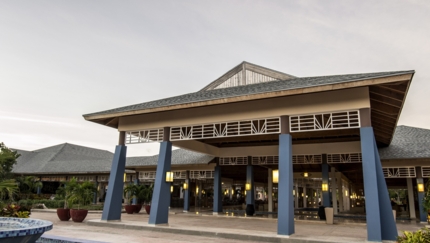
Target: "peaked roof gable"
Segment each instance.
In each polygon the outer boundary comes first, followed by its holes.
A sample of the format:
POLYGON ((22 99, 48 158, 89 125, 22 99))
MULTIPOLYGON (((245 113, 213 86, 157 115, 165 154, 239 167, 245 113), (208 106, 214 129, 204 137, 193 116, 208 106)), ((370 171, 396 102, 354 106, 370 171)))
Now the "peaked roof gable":
POLYGON ((250 63, 244 61, 240 64, 233 68, 216 80, 212 82, 201 90, 199 91, 205 91, 215 89, 225 88, 266 82, 273 81, 286 80, 291 78, 295 78, 294 76, 260 66, 250 63))
POLYGON ((113 153, 103 150, 86 147, 67 143, 65 143, 25 153, 17 159, 17 163, 13 170, 14 173, 73 173, 71 172, 80 173, 108 173, 111 168, 113 153))

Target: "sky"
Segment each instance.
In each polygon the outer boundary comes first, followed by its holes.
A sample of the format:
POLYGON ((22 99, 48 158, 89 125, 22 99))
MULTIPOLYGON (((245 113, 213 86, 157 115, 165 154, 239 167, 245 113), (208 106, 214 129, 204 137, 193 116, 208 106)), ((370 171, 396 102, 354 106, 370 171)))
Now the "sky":
MULTIPOLYGON (((243 61, 249 62, 300 77, 357 73, 410 70, 416 71, 398 124, 430 129, 429 93, 430 89, 430 1, 383 0, 377 1, 350 0, 340 1, 248 1, 223 0, 215 1, 29 1, 2 0, 0 4, 0 142, 11 148, 34 150, 67 142, 74 144, 113 151, 118 140, 118 130, 83 120, 82 115, 118 107, 135 104, 197 91, 243 61)), ((158 153, 158 144, 128 145, 128 156, 152 155, 158 153)))

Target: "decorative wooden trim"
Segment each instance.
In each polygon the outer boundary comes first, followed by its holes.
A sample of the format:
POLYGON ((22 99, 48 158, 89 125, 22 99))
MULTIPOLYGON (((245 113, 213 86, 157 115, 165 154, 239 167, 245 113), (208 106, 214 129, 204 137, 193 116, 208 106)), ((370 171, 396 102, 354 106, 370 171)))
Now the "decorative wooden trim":
POLYGON ((219 160, 219 165, 223 165, 221 166, 228 165, 248 165, 248 157, 220 157, 219 160))
POLYGON ((280 117, 275 117, 273 118, 265 118, 249 120, 232 121, 228 122, 215 123, 196 125, 184 126, 176 127, 172 127, 170 131, 170 141, 175 141, 197 139, 219 138, 222 137, 233 137, 254 135, 271 134, 276 134, 280 133, 280 117))
POLYGON ((416 176, 416 171, 415 167, 383 167, 382 170, 383 168, 384 177, 387 178, 415 178, 416 176))
POLYGON ((157 129, 153 129, 137 131, 130 131, 126 132, 126 138, 125 142, 126 144, 147 143, 156 142, 160 142, 164 141, 164 128, 159 128, 157 129))
POLYGON ((358 110, 353 110, 351 111, 343 111, 327 113, 311 114, 300 115, 294 116, 290 116, 290 132, 303 132, 314 131, 335 130, 339 129, 360 128, 360 115, 358 110))
POLYGON ((194 170, 190 171, 190 179, 196 179, 200 180, 207 179, 213 179, 214 177, 214 171, 197 171, 194 170))
POLYGON ((336 163, 362 163, 362 154, 360 153, 343 153, 339 154, 327 154, 327 163, 331 164, 336 163))

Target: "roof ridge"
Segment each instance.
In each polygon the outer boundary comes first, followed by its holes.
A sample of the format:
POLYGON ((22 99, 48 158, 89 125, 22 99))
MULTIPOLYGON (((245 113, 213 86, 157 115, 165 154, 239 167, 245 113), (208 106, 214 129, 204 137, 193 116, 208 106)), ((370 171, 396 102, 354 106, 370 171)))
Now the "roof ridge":
POLYGON ((53 156, 48 160, 46 161, 49 162, 56 158, 57 156, 58 158, 58 156, 61 152, 62 151, 63 151, 65 147, 67 144, 68 143, 64 143, 63 145, 62 143, 61 149, 57 151, 54 155, 55 156, 53 156))

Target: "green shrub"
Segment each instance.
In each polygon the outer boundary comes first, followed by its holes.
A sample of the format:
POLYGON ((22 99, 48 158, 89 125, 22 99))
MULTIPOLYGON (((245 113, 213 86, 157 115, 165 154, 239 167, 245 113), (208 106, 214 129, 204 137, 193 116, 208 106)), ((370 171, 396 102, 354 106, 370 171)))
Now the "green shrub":
POLYGON ((25 209, 25 211, 30 211, 33 205, 33 200, 27 199, 29 200, 22 200, 18 201, 18 205, 23 209, 25 209))
POLYGON ((421 228, 423 229, 414 232, 404 231, 402 236, 398 236, 397 240, 398 240, 399 243, 426 243, 430 242, 430 230, 427 228, 421 228))
MULTIPOLYGON (((46 207, 51 209, 62 208, 64 204, 64 200, 54 200, 46 199, 42 199, 40 200, 32 200, 32 204, 34 208, 36 206, 34 205, 43 204, 46 206, 46 207)), ((22 201, 21 199, 20 203, 22 201)), ((31 200, 26 200, 29 201, 31 200)))

